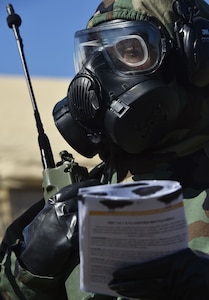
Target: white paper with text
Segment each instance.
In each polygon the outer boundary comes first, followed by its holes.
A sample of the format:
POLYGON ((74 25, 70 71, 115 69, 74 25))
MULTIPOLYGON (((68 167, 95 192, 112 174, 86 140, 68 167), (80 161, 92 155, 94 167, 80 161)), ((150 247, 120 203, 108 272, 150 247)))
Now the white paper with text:
POLYGON ((172 181, 154 181, 142 181, 125 184, 105 185, 94 187, 80 189, 79 212, 79 234, 81 271, 80 286, 82 290, 91 292, 116 296, 116 293, 108 288, 108 283, 111 281, 113 272, 119 268, 128 265, 146 261, 166 255, 187 247, 188 236, 186 219, 185 217, 182 199, 181 187, 178 182, 172 181))

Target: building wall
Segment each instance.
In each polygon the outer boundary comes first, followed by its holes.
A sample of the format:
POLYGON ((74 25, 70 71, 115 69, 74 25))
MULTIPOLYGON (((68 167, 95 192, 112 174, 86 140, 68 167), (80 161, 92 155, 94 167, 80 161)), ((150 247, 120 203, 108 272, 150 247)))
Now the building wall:
MULTIPOLYGON (((0 205, 0 237, 4 234, 5 228, 18 216, 35 202, 43 196, 42 191, 42 168, 40 152, 38 145, 38 136, 34 117, 34 113, 24 77, 8 77, 0 76, 1 105, 0 114, 0 205)), ((37 104, 42 121, 44 129, 50 141, 55 162, 60 160, 59 151, 66 150, 72 154, 78 164, 90 169, 100 162, 99 158, 89 159, 83 157, 74 151, 64 140, 59 133, 54 124, 52 113, 54 105, 66 95, 70 79, 42 78, 31 78, 33 88, 37 104)))

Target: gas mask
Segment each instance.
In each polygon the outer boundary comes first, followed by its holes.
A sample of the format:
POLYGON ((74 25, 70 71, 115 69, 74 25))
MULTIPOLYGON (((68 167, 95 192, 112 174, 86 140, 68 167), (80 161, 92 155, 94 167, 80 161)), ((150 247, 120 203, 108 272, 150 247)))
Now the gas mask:
POLYGON ((54 107, 53 114, 56 126, 67 142, 79 153, 90 158, 104 150, 108 145, 115 146, 130 154, 137 154, 154 147, 175 125, 180 114, 180 105, 169 69, 169 64, 172 51, 172 43, 164 29, 149 21, 124 21, 120 20, 108 22, 94 28, 78 31, 75 35, 75 65, 77 74, 70 84, 68 90, 67 97, 62 100, 54 107))

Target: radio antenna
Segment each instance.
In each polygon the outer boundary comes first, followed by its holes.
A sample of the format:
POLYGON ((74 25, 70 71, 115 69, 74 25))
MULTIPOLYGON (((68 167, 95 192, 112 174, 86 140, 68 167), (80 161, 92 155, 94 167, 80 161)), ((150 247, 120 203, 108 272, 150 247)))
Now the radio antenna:
POLYGON ((36 101, 35 98, 31 81, 25 57, 23 43, 19 30, 22 21, 19 15, 15 13, 13 6, 9 3, 6 8, 8 13, 7 22, 9 28, 13 29, 19 52, 24 72, 24 73, 28 88, 34 113, 35 120, 38 133, 38 141, 41 154, 42 163, 44 169, 50 168, 54 168, 55 166, 54 160, 49 140, 47 136, 44 131, 43 124, 42 124, 36 101))

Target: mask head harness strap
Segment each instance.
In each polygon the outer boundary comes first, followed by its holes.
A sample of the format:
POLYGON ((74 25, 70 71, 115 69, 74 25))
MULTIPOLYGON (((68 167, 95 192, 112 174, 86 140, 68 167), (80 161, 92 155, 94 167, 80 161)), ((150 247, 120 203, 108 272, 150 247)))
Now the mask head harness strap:
POLYGON ((173 10, 177 16, 177 20, 174 26, 174 31, 176 36, 177 46, 177 61, 179 62, 179 66, 177 70, 177 76, 183 84, 191 84, 198 87, 202 87, 209 84, 209 20, 204 18, 200 16, 200 10, 195 0, 174 0, 173 3, 173 10))

